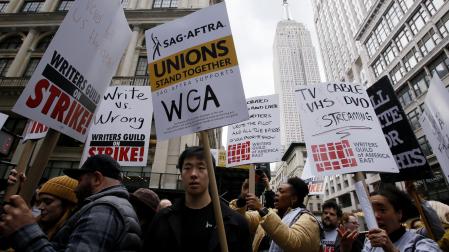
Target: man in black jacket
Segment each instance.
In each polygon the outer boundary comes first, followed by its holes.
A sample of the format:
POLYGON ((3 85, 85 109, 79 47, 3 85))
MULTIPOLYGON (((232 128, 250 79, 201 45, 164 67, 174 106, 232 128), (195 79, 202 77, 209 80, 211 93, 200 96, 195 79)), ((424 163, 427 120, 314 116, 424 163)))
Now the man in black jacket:
MULTIPOLYGON (((220 251, 218 236, 211 198, 209 192, 209 181, 206 162, 202 147, 189 147, 180 156, 178 162, 178 167, 181 172, 181 176, 182 184, 185 190, 185 197, 174 202, 172 206, 160 210, 155 217, 149 230, 144 237, 144 251, 220 251)), ((248 225, 244 217, 233 211, 225 204, 221 203, 221 207, 228 246, 230 252, 240 252, 251 251, 251 239, 248 225)))

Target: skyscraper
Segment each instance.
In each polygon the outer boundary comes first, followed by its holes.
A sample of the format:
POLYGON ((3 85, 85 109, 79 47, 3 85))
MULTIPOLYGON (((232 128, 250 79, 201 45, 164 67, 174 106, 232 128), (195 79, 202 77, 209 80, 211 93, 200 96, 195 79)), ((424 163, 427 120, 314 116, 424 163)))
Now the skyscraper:
MULTIPOLYGON (((437 74, 449 87, 449 2, 438 0, 394 0, 388 1, 354 0, 333 1, 329 0, 317 0, 312 2, 314 6, 314 19, 318 35, 326 73, 328 79, 337 81, 341 80, 359 82, 370 86, 385 75, 389 77, 417 139, 435 175, 435 179, 416 181, 417 187, 427 198, 443 201, 448 199, 448 189, 436 158, 432 151, 419 122, 419 118, 423 111, 423 104, 432 74, 437 74)), ((331 177, 328 181, 326 192, 324 199, 334 199, 343 206, 343 211, 354 211, 357 207, 353 183, 348 175, 331 177)), ((380 178, 374 174, 368 174, 366 181, 370 190, 377 188, 380 178)))
POLYGON ((367 74, 362 63, 360 53, 363 51, 360 44, 353 39, 359 28, 373 5, 372 0, 347 0, 339 1, 318 0, 312 1, 314 12, 314 21, 320 46, 326 76, 329 81, 350 81, 366 84, 367 80, 367 74))
POLYGON ((277 25, 276 33, 273 46, 275 92, 279 95, 281 115, 281 142, 285 149, 293 142, 304 142, 303 135, 296 107, 295 92, 299 85, 305 85, 320 82, 320 77, 315 50, 312 44, 310 32, 301 24, 291 19, 289 15, 287 1, 284 0, 285 15, 285 19, 279 22, 277 25))

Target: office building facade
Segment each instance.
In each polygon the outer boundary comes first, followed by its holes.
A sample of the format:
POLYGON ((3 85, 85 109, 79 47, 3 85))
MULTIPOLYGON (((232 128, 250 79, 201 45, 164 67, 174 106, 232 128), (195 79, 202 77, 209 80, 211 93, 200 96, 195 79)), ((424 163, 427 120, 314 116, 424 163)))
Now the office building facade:
MULTIPOLYGON (((8 114, 9 118, 3 128, 20 136, 26 124, 27 119, 11 112, 12 107, 35 69, 52 38, 74 1, 64 0, 13 0, 9 1, 0 1, 0 112, 8 114)), ((210 0, 121 0, 124 11, 132 32, 131 40, 122 58, 111 85, 149 85, 147 66, 146 49, 144 31, 158 25, 189 14, 201 8, 209 6, 210 0)), ((199 137, 195 134, 189 135, 164 141, 157 141, 153 121, 147 167, 124 167, 125 183, 139 187, 144 186, 171 190, 179 188, 179 173, 176 167, 178 157, 185 147, 199 144, 199 137)), ((79 166, 83 144, 61 134, 58 144, 51 156, 43 177, 54 177, 62 174, 62 170, 66 168, 75 168, 79 166)), ((1 159, 15 164, 21 153, 22 146, 16 139, 12 152, 1 159)), ((209 137, 212 148, 219 148, 221 144, 221 129, 210 131, 209 137)), ((3 163, 0 168, 0 177, 5 178, 11 166, 3 163)))

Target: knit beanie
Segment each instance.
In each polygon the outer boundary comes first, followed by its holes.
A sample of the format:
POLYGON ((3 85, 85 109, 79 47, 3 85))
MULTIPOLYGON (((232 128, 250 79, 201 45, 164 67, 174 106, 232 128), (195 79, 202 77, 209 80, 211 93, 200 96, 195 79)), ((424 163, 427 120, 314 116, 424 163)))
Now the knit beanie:
POLYGON ((49 194, 58 198, 64 200, 68 201, 72 203, 77 203, 77 199, 76 195, 74 191, 78 184, 78 181, 67 176, 59 176, 53 178, 49 180, 44 184, 43 185, 39 191, 39 194, 46 193, 44 194, 49 194))

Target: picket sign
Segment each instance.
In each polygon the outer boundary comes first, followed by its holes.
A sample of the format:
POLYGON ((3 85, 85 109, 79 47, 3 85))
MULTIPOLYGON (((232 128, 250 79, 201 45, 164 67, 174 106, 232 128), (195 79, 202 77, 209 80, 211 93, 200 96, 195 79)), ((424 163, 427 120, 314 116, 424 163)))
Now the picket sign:
POLYGON ((370 100, 364 87, 360 84, 339 82, 331 82, 314 85, 301 86, 296 92, 297 107, 304 130, 306 142, 313 174, 318 175, 332 175, 350 173, 355 173, 356 193, 370 228, 377 227, 373 211, 364 182, 363 172, 369 171, 397 173, 399 171, 390 149, 387 143, 370 100))
POLYGON ((8 115, 1 113, 0 114, 0 129, 2 128, 8 118, 8 115))
POLYGON ((313 175, 311 169, 312 169, 310 165, 309 157, 307 157, 306 162, 305 160, 303 171, 301 175, 301 179, 308 184, 309 192, 308 196, 319 195, 324 195, 325 192, 326 178, 325 176, 318 176, 318 177, 313 175))
POLYGON ((195 12, 191 14, 155 27, 145 31, 149 76, 151 88, 157 140, 164 140, 189 134, 200 132, 207 159, 211 186, 211 194, 220 241, 221 251, 227 251, 227 246, 216 184, 207 134, 207 130, 243 121, 249 118, 233 39, 225 2, 221 2, 195 12))
POLYGON ((380 175, 382 182, 392 182, 424 179, 433 177, 430 167, 427 161, 426 156, 422 151, 405 113, 396 95, 388 76, 384 76, 366 90, 369 96, 384 134, 385 138, 392 153, 399 169, 399 173, 395 174, 390 173, 386 174, 382 173, 380 175))
POLYGON ((86 143, 85 143, 80 165, 81 166, 88 157, 98 154, 108 154, 122 166, 146 166, 147 162, 151 128, 152 110, 151 93, 147 86, 112 86, 107 89, 106 93, 102 97, 102 101, 94 117, 94 121, 89 131, 86 143))
MULTIPOLYGON (((28 178, 20 192, 25 201, 29 202, 44 171, 50 156, 58 141, 61 132, 79 141, 84 142, 95 111, 105 90, 110 83, 119 63, 123 53, 131 37, 131 32, 119 0, 107 0, 87 1, 77 0, 69 10, 35 70, 28 83, 12 110, 20 115, 39 122, 50 128, 40 147, 35 154, 35 158, 28 171, 28 178)), ((30 148, 26 143, 25 150, 21 155, 21 167, 25 167, 31 157, 30 148)), ((10 193, 16 193, 16 188, 12 188, 10 193)))
POLYGON ((131 32, 119 0, 105 0, 87 1, 77 0, 69 10, 22 93, 13 107, 12 111, 30 119, 34 120, 82 142, 86 140, 89 127, 102 96, 115 73, 123 53, 131 38, 131 32))
POLYGON ((437 159, 440 164, 443 173, 447 181, 449 181, 449 94, 448 90, 438 76, 434 75, 430 82, 430 86, 427 92, 424 104, 424 112, 421 116, 420 121, 422 128, 437 159))
POLYGON ((228 126, 227 143, 227 166, 229 167, 238 165, 249 164, 273 162, 281 161, 282 156, 281 149, 279 99, 278 95, 269 95, 265 96, 259 96, 246 99, 247 106, 250 117, 248 120, 228 126))

